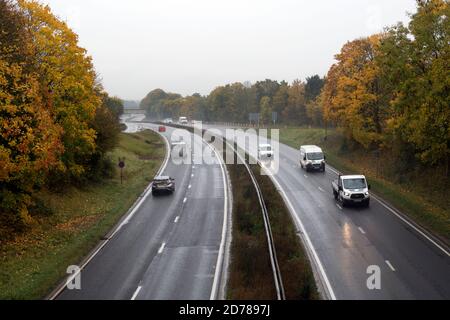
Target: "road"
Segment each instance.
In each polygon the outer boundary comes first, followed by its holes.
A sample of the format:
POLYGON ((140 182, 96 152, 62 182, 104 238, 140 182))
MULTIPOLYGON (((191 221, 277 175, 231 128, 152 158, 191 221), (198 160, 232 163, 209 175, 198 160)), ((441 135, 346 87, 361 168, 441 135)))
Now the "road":
MULTIPOLYGON (((448 248, 437 245, 412 226, 397 216, 392 208, 373 198, 369 209, 358 208, 343 208, 337 205, 332 194, 331 181, 337 177, 335 169, 328 167, 325 173, 307 173, 299 167, 299 151, 284 144, 279 144, 280 164, 278 173, 273 174, 273 178, 289 206, 315 260, 316 270, 329 294, 330 299, 450 299, 450 260, 448 248), (378 266, 381 271, 381 290, 368 290, 367 283, 369 266, 378 266)), ((214 126, 223 132, 225 128, 214 126)), ((240 144, 241 149, 247 147, 240 144)), ((260 143, 267 143, 262 139, 260 143)))
MULTIPOLYGON (((111 239, 92 259, 81 272, 81 290, 65 290, 57 297, 64 300, 85 299, 157 299, 161 300, 192 299, 210 299, 213 287, 217 288, 220 274, 216 273, 219 252, 224 240, 223 236, 224 220, 226 209, 226 191, 223 172, 217 158, 212 165, 194 165, 189 164, 175 165, 172 161, 168 162, 163 174, 176 178, 176 191, 173 195, 153 197, 150 192, 131 217, 127 218, 111 239)), ((127 131, 131 132, 144 128, 156 128, 149 124, 137 125, 130 122, 127 131)), ((140 116, 129 116, 127 120, 140 120, 140 116)), ((168 128, 166 136, 170 137, 172 129, 168 128)))

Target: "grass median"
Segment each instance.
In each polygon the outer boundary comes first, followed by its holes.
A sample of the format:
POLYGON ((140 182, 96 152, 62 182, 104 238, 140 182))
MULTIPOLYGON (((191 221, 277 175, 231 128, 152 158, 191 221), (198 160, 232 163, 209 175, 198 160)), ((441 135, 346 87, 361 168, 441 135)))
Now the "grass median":
MULTIPOLYGON (((261 209, 259 205, 258 198, 250 177, 243 165, 227 165, 233 188, 233 217, 231 259, 229 271, 228 291, 227 298, 241 300, 277 299, 275 288, 272 268, 268 251, 268 246, 261 209)), ((296 232, 295 227, 289 212, 280 194, 274 191, 275 187, 269 177, 260 175, 260 168, 252 164, 251 169, 254 173, 263 194, 265 203, 268 211, 278 262, 285 290, 286 300, 315 300, 319 298, 311 266, 300 240, 296 232)))
POLYGON ((39 299, 45 297, 58 283, 66 274, 66 270, 69 265, 76 265, 93 248, 130 208, 153 178, 163 162, 166 150, 165 143, 159 135, 148 130, 142 132, 131 134, 122 133, 117 147, 110 155, 114 162, 120 157, 125 157, 125 164, 123 183, 121 184, 119 169, 115 173, 114 178, 87 185, 81 188, 71 187, 59 193, 51 193, 47 191, 41 191, 36 197, 45 205, 47 214, 36 216, 33 225, 22 234, 16 236, 14 240, 0 244, 0 299, 39 299))
POLYGON ((447 194, 450 182, 440 177, 435 177, 424 172, 420 172, 407 176, 396 176, 389 163, 394 159, 381 159, 375 155, 362 150, 351 150, 345 147, 344 139, 340 133, 335 130, 329 130, 327 140, 324 142, 325 130, 316 128, 282 128, 280 132, 280 142, 297 149, 302 145, 313 144, 321 146, 326 154, 328 163, 343 173, 358 173, 365 174, 372 186, 374 193, 386 200, 418 223, 449 244, 450 240, 450 199, 447 194))

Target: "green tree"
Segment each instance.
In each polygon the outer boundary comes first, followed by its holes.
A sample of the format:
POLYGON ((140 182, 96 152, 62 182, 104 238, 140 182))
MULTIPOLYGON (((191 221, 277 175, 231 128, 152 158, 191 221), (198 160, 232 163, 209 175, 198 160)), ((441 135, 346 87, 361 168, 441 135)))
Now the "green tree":
POLYGON ((313 75, 315 76, 308 77, 306 78, 305 91, 305 97, 307 101, 311 101, 316 99, 320 94, 325 82, 324 79, 317 75, 313 75))
POLYGON ((450 49, 448 44, 450 41, 449 2, 440 0, 418 1, 418 12, 412 15, 410 25, 406 27, 401 24, 389 29, 385 38, 382 42, 378 63, 383 73, 383 85, 391 92, 389 97, 394 115, 389 121, 389 132, 393 141, 397 141, 410 146, 422 163, 430 165, 445 165, 446 175, 450 175, 450 110, 449 106, 450 78, 448 74, 448 67, 450 63, 450 49))

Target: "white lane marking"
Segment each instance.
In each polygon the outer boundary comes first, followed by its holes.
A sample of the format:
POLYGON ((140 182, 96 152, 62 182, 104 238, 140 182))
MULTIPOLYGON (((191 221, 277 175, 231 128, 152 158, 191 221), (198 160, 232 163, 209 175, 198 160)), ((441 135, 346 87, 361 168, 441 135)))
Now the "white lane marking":
POLYGON ((389 260, 384 261, 386 262, 386 263, 393 272, 395 272, 396 271, 392 264, 391 264, 389 260))
POLYGON ((191 176, 193 179, 194 175, 194 174, 192 174, 191 176))
POLYGON ((190 185, 189 184, 188 189, 191 189, 192 187, 192 185, 190 185))
POLYGON ((215 271, 213 283, 210 296, 210 300, 216 300, 218 297, 219 283, 221 275, 223 261, 227 235, 228 217, 228 193, 226 177, 225 169, 225 165, 222 158, 218 156, 217 150, 214 148, 212 149, 216 156, 220 164, 223 179, 224 199, 224 214, 222 230, 221 241, 219 251, 215 268, 215 271))
POLYGON ((158 251, 158 254, 161 254, 163 252, 166 245, 166 244, 164 241, 158 251))
MULTIPOLYGON (((376 196, 372 194, 371 196, 384 207, 387 209, 401 220, 411 227, 422 236, 429 241, 448 256, 450 256, 450 252, 448 251, 431 238, 413 224, 403 217, 393 209, 376 196)), ((337 175, 339 175, 339 172, 329 166, 327 166, 328 169, 337 175)))
POLYGON ((179 216, 177 216, 174 221, 174 223, 178 223, 179 219, 179 216))
POLYGON ((358 227, 359 231, 363 234, 367 234, 366 233, 361 227, 358 227))
MULTIPOLYGON (((150 183, 145 191, 143 196, 140 201, 138 201, 135 207, 119 226, 114 230, 107 240, 103 241, 101 245, 92 253, 80 267, 78 271, 72 275, 57 288, 52 295, 48 297, 48 300, 52 300, 56 299, 67 286, 67 283, 73 281, 77 276, 90 262, 106 245, 124 225, 128 224, 128 223, 142 204, 151 193, 151 185, 150 183)), ((157 176, 164 172, 167 167, 170 157, 170 144, 168 140, 165 136, 160 134, 165 142, 166 146, 166 152, 165 159, 157 174, 157 176)))
POLYGON ((276 177, 270 174, 267 174, 274 183, 276 187, 280 192, 288 206, 290 211, 298 225, 306 243, 310 250, 314 260, 316 263, 324 282, 330 296, 331 300, 337 300, 333 289, 328 278, 324 268, 318 255, 311 240, 310 239, 308 234, 299 216, 295 210, 289 198, 276 177))
POLYGON ((343 209, 340 205, 336 203, 336 205, 340 210, 344 210, 343 209))
POLYGON ((142 288, 142 286, 139 286, 134 293, 131 299, 131 300, 135 300, 142 288))
POLYGON ((197 167, 193 166, 192 165, 192 169, 195 169, 197 167))
POLYGON ((404 222, 411 227, 417 232, 433 244, 448 256, 450 256, 450 252, 449 252, 444 248, 428 236, 418 228, 411 223, 401 215, 387 205, 381 200, 377 197, 372 194, 372 198, 373 198, 378 201, 381 205, 387 209, 404 222))
POLYGON ((183 203, 186 203, 187 202, 187 198, 185 197, 183 201, 183 203))
POLYGON ((319 187, 318 188, 321 192, 325 192, 325 190, 323 188, 319 187))
POLYGON ((309 178, 308 177, 305 173, 304 176, 305 178, 309 178))

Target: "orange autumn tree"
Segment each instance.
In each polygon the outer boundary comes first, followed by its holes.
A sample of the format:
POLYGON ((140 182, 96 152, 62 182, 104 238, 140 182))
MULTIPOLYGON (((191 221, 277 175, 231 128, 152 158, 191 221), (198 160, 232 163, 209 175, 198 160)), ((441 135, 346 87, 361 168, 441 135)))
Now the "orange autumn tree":
POLYGON ((25 225, 30 219, 28 208, 32 202, 31 195, 35 187, 43 183, 47 172, 58 165, 60 155, 63 149, 59 138, 61 133, 60 127, 53 122, 51 115, 42 101, 39 91, 39 84, 34 74, 30 73, 26 65, 33 53, 32 48, 27 44, 28 34, 24 28, 24 19, 17 7, 10 2, 2 0, 0 4, 0 64, 0 223, 16 229, 25 225))
POLYGON ((48 6, 44 6, 35 1, 18 0, 19 5, 27 20, 26 24, 31 36, 31 40, 37 54, 33 62, 33 68, 39 76, 40 91, 52 115, 55 122, 63 128, 62 141, 64 145, 64 152, 61 159, 63 164, 54 173, 53 178, 57 183, 65 182, 82 177, 88 170, 91 158, 96 150, 96 132, 90 125, 95 118, 96 111, 101 105, 101 97, 97 94, 99 90, 96 81, 96 76, 91 59, 87 54, 85 49, 78 46, 78 37, 67 25, 52 14, 48 6))
POLYGON ((370 37, 355 40, 347 43, 336 57, 337 63, 332 66, 327 76, 327 80, 322 92, 321 100, 323 104, 325 119, 334 123, 343 128, 345 133, 348 138, 357 142, 366 148, 379 146, 383 140, 383 129, 386 125, 386 119, 388 111, 383 100, 382 89, 380 85, 380 71, 375 59, 379 50, 381 35, 375 35, 370 37))

